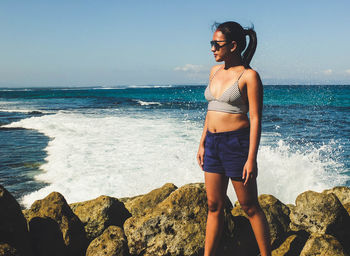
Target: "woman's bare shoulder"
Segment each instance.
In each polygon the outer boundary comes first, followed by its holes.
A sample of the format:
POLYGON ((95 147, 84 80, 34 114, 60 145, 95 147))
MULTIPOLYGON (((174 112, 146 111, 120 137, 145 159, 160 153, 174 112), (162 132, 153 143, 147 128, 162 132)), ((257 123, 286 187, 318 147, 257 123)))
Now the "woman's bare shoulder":
POLYGON ((224 64, 217 64, 219 65, 215 65, 211 67, 210 74, 210 79, 211 79, 215 72, 219 70, 223 65, 224 64))
POLYGON ((247 84, 254 84, 261 85, 261 80, 258 72, 253 69, 249 68, 248 70, 247 68, 244 74, 244 79, 247 84))

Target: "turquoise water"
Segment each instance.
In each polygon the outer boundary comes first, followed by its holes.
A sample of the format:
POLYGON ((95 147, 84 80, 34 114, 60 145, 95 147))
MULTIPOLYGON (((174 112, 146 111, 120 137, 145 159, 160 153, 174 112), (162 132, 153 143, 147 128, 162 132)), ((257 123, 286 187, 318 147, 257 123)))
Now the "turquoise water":
MULTIPOLYGON (((70 201, 86 200, 102 193, 117 196, 125 196, 144 193, 167 182, 172 182, 177 185, 204 180, 201 172, 196 164, 195 157, 206 109, 206 102, 203 96, 205 86, 180 86, 150 87, 98 88, 50 88, 0 89, 0 183, 13 193, 26 206, 53 190, 62 192, 70 201), (87 193, 86 187, 92 188, 87 193)), ((350 185, 350 116, 350 86, 317 86, 293 85, 287 86, 269 85, 264 87, 264 105, 262 138, 259 156, 259 167, 260 191, 276 195, 286 201, 293 201, 297 193, 309 189, 320 190, 337 185, 350 185), (290 184, 291 179, 296 184, 290 184)))

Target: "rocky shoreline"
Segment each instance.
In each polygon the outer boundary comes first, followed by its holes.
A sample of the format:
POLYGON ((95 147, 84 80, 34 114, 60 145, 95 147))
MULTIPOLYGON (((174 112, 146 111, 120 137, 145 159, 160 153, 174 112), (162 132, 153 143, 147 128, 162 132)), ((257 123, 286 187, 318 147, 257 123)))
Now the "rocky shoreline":
MULTIPOLYGON (((146 194, 130 198, 115 198, 107 196, 101 196, 95 199, 68 205, 63 195, 53 192, 43 199, 35 201, 29 209, 22 211, 19 204, 7 190, 0 185, 0 256, 20 255, 25 256, 80 256, 84 255, 89 256, 198 256, 203 255, 207 209, 205 187, 200 183, 185 185, 179 188, 169 183, 146 194)), ((263 194, 259 196, 259 202, 265 213, 269 223, 272 241, 273 256, 324 255, 337 256, 350 255, 350 187, 336 187, 319 193, 310 190, 302 193, 296 198, 295 205, 290 204, 286 205, 273 196, 263 194)), ((253 256, 258 255, 258 248, 247 217, 237 201, 233 206, 227 197, 225 208, 225 226, 220 248, 220 255, 242 255, 253 256)))

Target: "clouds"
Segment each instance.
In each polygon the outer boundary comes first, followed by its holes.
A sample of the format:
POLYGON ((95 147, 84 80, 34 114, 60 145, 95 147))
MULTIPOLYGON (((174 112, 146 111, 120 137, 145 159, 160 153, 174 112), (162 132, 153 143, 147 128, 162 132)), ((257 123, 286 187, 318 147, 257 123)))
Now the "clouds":
POLYGON ((188 64, 183 65, 185 66, 179 66, 174 68, 174 71, 178 72, 182 72, 187 79, 192 82, 196 82, 205 83, 208 79, 210 68, 210 67, 202 65, 188 64))
POLYGON ((325 70, 324 70, 320 73, 323 73, 325 75, 338 75, 343 74, 350 75, 350 69, 342 70, 334 71, 331 69, 327 69, 325 70))
POLYGON ((333 72, 333 70, 331 69, 326 69, 328 70, 324 70, 323 73, 323 74, 327 75, 331 75, 333 72))
POLYGON ((209 69, 206 67, 204 67, 203 65, 187 64, 183 65, 185 66, 179 66, 174 68, 174 71, 192 72, 196 73, 207 72, 208 72, 209 69))

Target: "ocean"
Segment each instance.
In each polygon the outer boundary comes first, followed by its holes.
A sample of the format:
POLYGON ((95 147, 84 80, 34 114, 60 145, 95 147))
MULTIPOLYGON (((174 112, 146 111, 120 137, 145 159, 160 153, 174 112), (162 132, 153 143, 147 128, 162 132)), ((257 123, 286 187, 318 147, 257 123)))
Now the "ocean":
MULTIPOLYGON (((201 134, 207 105, 203 94, 206 86, 144 86, 105 88, 0 88, 0 184, 7 188, 24 207, 29 207, 35 200, 43 198, 53 191, 61 192, 69 203, 93 199, 103 194, 119 198, 144 194, 169 182, 179 186, 194 182, 204 182, 203 174, 196 161, 196 155, 201 134)), ((262 124, 262 134, 258 157, 258 194, 272 194, 285 203, 293 203, 297 195, 307 190, 321 191, 339 185, 350 186, 350 85, 264 85, 264 106, 262 124)), ((231 185, 228 192, 232 201, 236 199, 231 185)))

